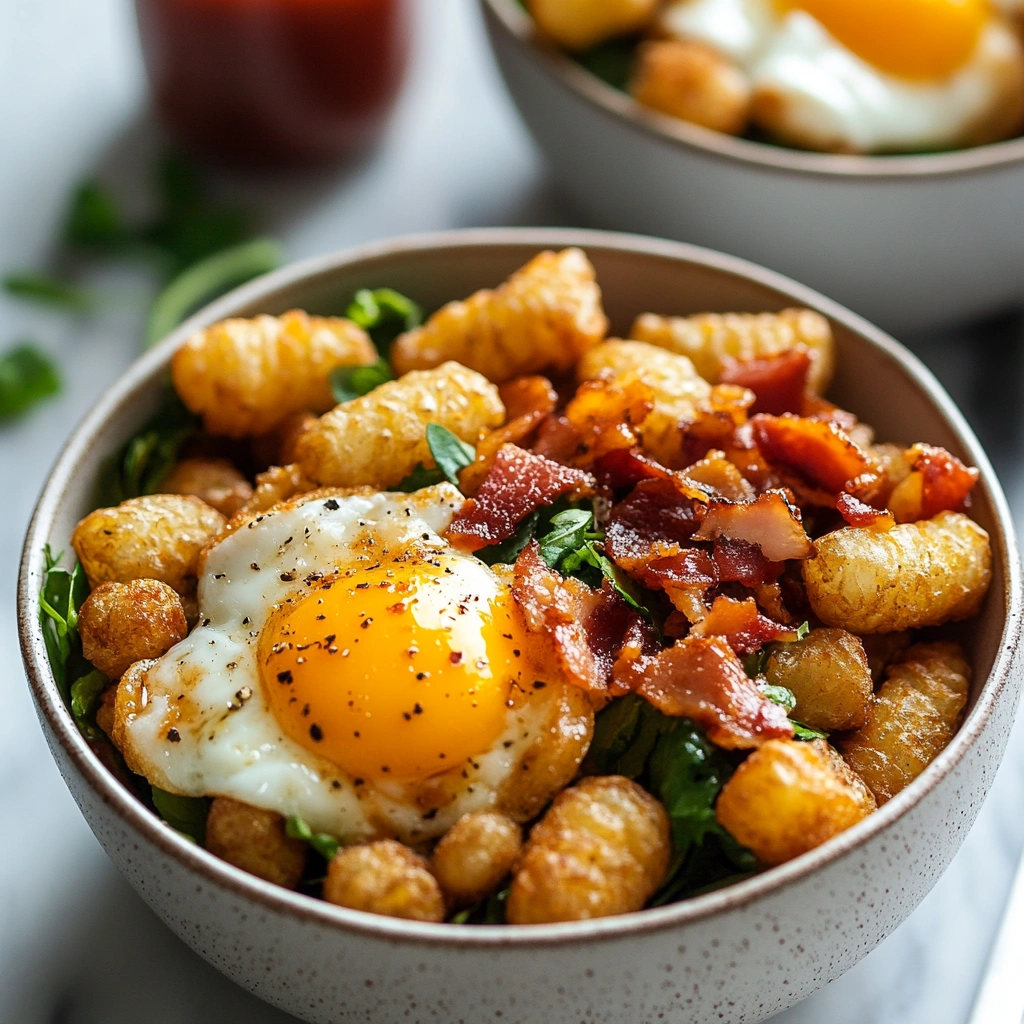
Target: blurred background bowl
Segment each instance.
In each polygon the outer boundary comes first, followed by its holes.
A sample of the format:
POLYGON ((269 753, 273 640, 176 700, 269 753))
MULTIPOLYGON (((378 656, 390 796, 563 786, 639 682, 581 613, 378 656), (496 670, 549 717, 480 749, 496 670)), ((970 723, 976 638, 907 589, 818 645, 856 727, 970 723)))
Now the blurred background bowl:
POLYGON ((915 333, 945 327, 1020 304, 1024 293, 1024 138, 944 154, 876 157, 839 156, 798 151, 721 134, 651 111, 586 71, 569 56, 538 37, 534 24, 517 0, 481 0, 491 44, 510 93, 524 121, 547 158, 560 188, 591 224, 683 240, 733 253, 805 281, 894 333, 915 333))
POLYGON ((341 1016, 387 1022, 501 1019, 506 1024, 558 1021, 727 1020, 732 1024, 762 1021, 836 978, 868 953, 916 907, 950 862, 975 819, 1004 751, 1019 696, 1022 591, 1017 546, 1005 499, 985 454, 953 403, 925 367, 892 339, 821 295, 744 261, 677 243, 587 231, 494 229, 401 239, 307 260, 250 283, 204 309, 129 368, 75 430, 44 487, 26 538, 19 584, 19 634, 36 710, 62 776, 103 847, 139 894, 186 943, 240 985, 304 1020, 328 1024, 341 1016), (319 314, 339 313, 359 287, 392 286, 432 308, 500 281, 543 248, 583 247, 595 265, 613 331, 622 331, 644 310, 680 315, 701 310, 770 311, 803 304, 829 316, 838 345, 838 375, 830 396, 876 427, 881 438, 920 439, 941 445, 982 470, 972 513, 993 537, 994 580, 980 617, 959 629, 975 671, 971 699, 962 729, 922 776, 884 807, 839 837, 794 861, 726 889, 659 909, 594 921, 523 928, 433 925, 365 915, 275 887, 212 856, 157 819, 107 771, 78 730, 54 683, 38 621, 44 544, 64 550, 76 521, 93 508, 94 483, 107 457, 133 435, 158 406, 172 352, 195 330, 223 318, 304 308, 319 314))

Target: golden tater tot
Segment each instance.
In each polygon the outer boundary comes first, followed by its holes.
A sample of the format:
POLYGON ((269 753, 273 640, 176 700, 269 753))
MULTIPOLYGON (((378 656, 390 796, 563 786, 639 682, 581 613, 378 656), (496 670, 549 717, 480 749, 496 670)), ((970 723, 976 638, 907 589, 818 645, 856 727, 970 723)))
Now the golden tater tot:
POLYGON ((576 372, 580 380, 604 379, 623 389, 638 381, 647 387, 653 395, 654 407, 637 429, 644 446, 655 458, 670 465, 679 459, 681 437, 680 426, 696 421, 702 413, 710 409, 713 389, 709 383, 699 376, 692 362, 686 357, 643 342, 616 340, 605 342, 588 351, 579 361, 576 372))
POLYGON ((750 82, 739 68, 712 48, 693 41, 649 41, 639 47, 636 67, 630 85, 630 92, 639 103, 665 114, 714 130, 733 135, 743 134, 748 120, 751 92, 750 82))
POLYGON ((542 252, 495 290, 481 290, 466 300, 449 303, 430 318, 426 324, 397 338, 389 355, 397 374, 434 367, 453 360, 499 383, 521 375, 546 371, 565 372, 572 368, 579 356, 605 336, 607 324, 593 267, 581 249, 566 249, 559 253, 542 252))
POLYGON ((514 925, 590 919, 640 910, 665 880, 671 853, 669 822, 665 808, 639 785, 621 776, 590 777, 560 794, 531 833, 515 873, 507 905, 507 920, 514 925))
POLYGON ((797 701, 793 716, 810 727, 824 731, 845 730, 859 727, 866 721, 873 692, 873 682, 862 640, 842 629, 823 628, 813 630, 803 641, 775 645, 767 663, 766 674, 769 683, 786 687, 794 693, 797 701))
POLYGON ((656 13, 660 0, 527 0, 528 9, 542 31, 561 46, 571 50, 585 50, 615 37, 639 32, 647 26, 656 13))
POLYGON ((176 464, 161 484, 162 492, 170 494, 194 495, 229 518, 252 497, 253 488, 241 472, 229 460, 216 458, 186 458, 176 464))
POLYGON ((594 711, 586 692, 579 687, 564 683, 549 683, 545 691, 550 694, 547 719, 521 757, 513 773, 502 782, 497 795, 496 810, 522 823, 535 817, 549 801, 574 778, 587 752, 593 735, 594 711))
POLYGON ((432 859, 433 870, 450 907, 470 906, 493 892, 511 871, 522 845, 522 830, 516 822, 504 815, 488 811, 467 813, 442 837, 434 851, 432 859))
POLYGON ((72 535, 71 542, 92 587, 108 581, 126 583, 138 579, 153 579, 167 584, 182 595, 194 588, 199 555, 206 544, 223 530, 226 521, 223 515, 194 496, 160 494, 130 499, 115 507, 95 510, 79 522, 72 535))
POLYGON ((861 637, 862 642, 867 656, 873 682, 875 686, 882 680, 885 670, 891 662, 912 644, 912 633, 908 630, 900 632, 868 635, 861 637))
POLYGON ((256 487, 250 499, 241 509, 246 516, 262 512, 281 502, 315 489, 315 482, 306 477, 300 465, 293 463, 288 465, 274 466, 256 476, 256 487))
POLYGON ((392 840, 382 840, 370 844, 350 847, 339 851, 330 862, 323 886, 324 899, 337 905, 392 917, 423 921, 442 922, 445 916, 445 903, 440 887, 426 860, 402 844, 392 840))
POLYGON ((327 411, 334 403, 330 382, 330 372, 340 366, 372 363, 378 356, 367 334, 353 322, 339 318, 312 317, 297 309, 278 317, 263 315, 248 319, 228 319, 196 333, 174 354, 171 365, 173 385, 188 409, 202 417, 206 432, 238 438, 268 433, 291 414, 302 410, 327 411))
POLYGON ((634 322, 631 337, 689 357, 702 377, 713 384, 719 383, 727 359, 746 360, 779 355, 801 345, 807 348, 812 361, 808 376, 808 387, 816 394, 823 394, 831 381, 835 364, 834 342, 830 324, 824 316, 811 310, 794 308, 775 313, 707 313, 684 317, 666 317, 644 313, 634 322))
POLYGON ((949 642, 915 644, 887 669, 887 677, 873 701, 871 716, 866 725, 839 743, 847 763, 864 779, 880 804, 889 800, 916 778, 944 748, 956 731, 970 688, 971 669, 960 645, 949 642))
POLYGON ((125 583, 109 582, 101 584, 92 591, 80 609, 78 623, 84 657, 111 680, 120 677, 131 664, 141 660, 159 657, 186 636, 188 631, 185 614, 178 593, 165 584, 155 580, 139 579, 125 583))
POLYGON ((465 442, 476 443, 481 430, 492 429, 503 423, 505 413, 496 387, 480 374, 452 361, 432 370, 410 372, 398 380, 384 383, 368 394, 337 406, 303 434, 297 442, 298 463, 309 478, 328 486, 346 487, 367 485, 385 489, 401 482, 419 463, 433 464, 425 432, 429 423, 441 424, 465 442))
POLYGON ((307 845, 300 840, 287 837, 285 830, 285 819, 281 814, 255 807, 232 798, 219 796, 213 799, 207 818, 206 833, 206 847, 210 852, 231 864, 254 875, 287 888, 294 888, 302 877, 307 857, 307 845))
POLYGON ((781 864, 815 848, 859 821, 875 809, 875 802, 867 789, 829 748, 824 741, 769 740, 740 764, 719 795, 715 810, 719 823, 766 865, 781 864))
POLYGON ((816 540, 816 555, 802 563, 802 570, 811 607, 822 622, 862 634, 895 632, 969 618, 977 613, 991 580, 991 549, 987 532, 961 513, 943 512, 931 519, 896 526, 886 532, 866 528, 842 528, 816 540))

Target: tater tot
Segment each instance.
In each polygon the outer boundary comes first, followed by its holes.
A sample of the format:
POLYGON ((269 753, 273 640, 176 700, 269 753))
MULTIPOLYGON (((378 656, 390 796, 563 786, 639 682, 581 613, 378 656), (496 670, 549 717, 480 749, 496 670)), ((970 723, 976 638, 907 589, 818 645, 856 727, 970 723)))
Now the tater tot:
POLYGON ((876 808, 872 795, 823 740, 810 743, 791 740, 769 740, 741 763, 721 791, 716 806, 718 822, 765 865, 781 864, 815 848, 859 821, 876 808))
POLYGON ((475 443, 481 430, 492 429, 504 422, 504 409, 495 386, 480 374, 452 361, 432 370, 410 372, 398 380, 383 384, 368 394, 337 406, 301 435, 296 445, 298 460, 305 475, 323 485, 344 487, 368 485, 384 489, 398 485, 419 463, 433 464, 425 432, 429 423, 442 425, 466 442, 475 443))
POLYGON ((510 872, 518 856, 522 843, 522 831, 519 825, 507 816, 489 811, 467 813, 441 838, 432 856, 433 870, 450 907, 470 906, 493 892, 510 872))
POLYGON ((746 75, 733 63, 713 49, 700 43, 689 41, 668 40, 647 42, 639 47, 637 63, 629 88, 634 98, 643 105, 674 117, 731 135, 740 135, 745 129, 749 115, 751 87, 746 75))
POLYGON ((372 363, 378 356, 367 334, 353 322, 339 318, 312 317, 301 311, 291 311, 279 317, 263 315, 248 319, 228 319, 194 334, 175 354, 170 365, 174 387, 188 409, 202 417, 206 432, 238 438, 268 433, 291 414, 305 409, 323 413, 334 405, 329 374, 339 366, 372 363))
POLYGON ((684 317, 667 317, 644 313, 634 322, 631 337, 689 357, 702 377, 713 384, 719 383, 727 359, 745 360, 775 356, 791 350, 799 345, 806 347, 812 360, 807 385, 816 394, 823 394, 831 381, 835 365, 834 341, 830 324, 824 316, 811 310, 795 308, 775 313, 707 313, 684 317))
POLYGON ((579 380, 598 379, 607 380, 624 389, 637 380, 651 390, 654 403, 652 410, 638 428, 644 447, 660 461, 671 464, 679 459, 681 436, 680 427, 698 419, 702 412, 710 410, 713 387, 698 374, 692 362, 687 357, 638 341, 610 340, 592 349, 581 358, 577 367, 579 380))
POLYGON ((775 645, 767 663, 766 674, 769 683, 786 687, 793 692, 797 701, 793 716, 812 728, 828 731, 852 729, 863 725, 867 718, 873 691, 873 683, 865 648, 859 638, 841 629, 823 628, 813 630, 803 641, 775 645))
POLYGON ((579 687, 563 683, 550 683, 545 690, 550 694, 547 719, 521 757, 513 772, 502 782, 497 795, 496 809, 518 822, 525 822, 536 816, 548 802, 574 778, 589 748, 594 729, 594 711, 586 692, 579 687))
POLYGON ((865 634, 895 632, 969 618, 977 613, 991 580, 991 552, 988 534, 968 517, 958 513, 943 512, 931 519, 897 526, 885 532, 866 528, 844 528, 825 535, 816 542, 816 555, 802 564, 808 599, 815 614, 826 624, 865 634))
POLYGON ((430 318, 426 324, 397 338, 389 355, 397 374, 434 367, 453 360, 499 383, 521 375, 546 371, 563 372, 570 370, 582 353, 602 339, 608 328, 593 267, 581 249, 566 249, 559 253, 542 252, 495 290, 479 291, 466 300, 449 303, 430 318))
POLYGON ((253 488, 243 474, 229 460, 216 458, 186 458, 176 464, 161 484, 162 492, 170 494, 194 495, 229 518, 252 497, 253 488))
POLYGON ((867 656, 874 686, 877 686, 883 678, 885 670, 891 662, 912 644, 912 633, 908 630, 900 632, 868 635, 861 638, 867 656))
POLYGON ((337 905, 391 917, 440 923, 445 918, 445 903, 440 887, 426 860, 402 844, 392 840, 381 840, 367 845, 355 846, 340 850, 330 862, 323 886, 323 899, 337 905))
POLYGON ((949 642, 918 644, 908 649, 886 672, 887 678, 874 698, 870 720, 866 725, 840 742, 840 748, 848 763, 865 781, 880 804, 889 800, 916 778, 943 749, 955 733, 969 693, 971 670, 960 645, 949 642))
POLYGON ((188 631, 185 614, 178 593, 165 584, 155 580, 139 579, 125 583, 109 582, 101 584, 91 592, 80 609, 78 623, 84 656, 102 673, 112 679, 119 678, 132 663, 142 660, 159 657, 186 636, 188 631))
POLYGON ((194 588, 199 555, 206 544, 223 530, 226 521, 223 515, 196 497, 164 494, 129 499, 115 507, 95 510, 79 522, 72 535, 71 542, 92 587, 108 581, 126 583, 138 579, 153 579, 167 584, 182 595, 194 588))
POLYGON ((285 819, 281 814, 259 808, 228 797, 215 797, 211 803, 206 826, 206 847, 210 852, 231 864, 254 875, 289 889, 294 888, 302 877, 307 857, 307 846, 302 841, 288 837, 285 831, 285 819))
POLYGON ((256 486, 250 499, 240 510, 246 515, 255 514, 266 510, 281 502, 315 489, 315 482, 306 477, 300 465, 292 463, 281 466, 272 466, 256 476, 256 486))
POLYGON ((542 31, 561 46, 571 50, 585 50, 613 38, 638 32, 647 26, 654 16, 661 0, 527 0, 528 9, 542 31))
POLYGON ((507 920, 514 925, 590 919, 640 910, 665 880, 671 853, 669 822, 665 808, 639 785, 621 776, 590 777, 560 794, 530 835, 515 873, 507 905, 507 920))

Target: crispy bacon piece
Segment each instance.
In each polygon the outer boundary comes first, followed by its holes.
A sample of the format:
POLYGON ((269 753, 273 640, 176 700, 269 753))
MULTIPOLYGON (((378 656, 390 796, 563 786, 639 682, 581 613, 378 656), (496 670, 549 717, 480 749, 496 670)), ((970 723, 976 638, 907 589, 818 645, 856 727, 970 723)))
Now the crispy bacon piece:
POLYGON ((806 347, 799 346, 789 351, 775 356, 742 361, 730 358, 726 361, 721 374, 721 381, 747 388, 755 394, 756 400, 751 409, 752 413, 784 414, 782 413, 802 413, 807 390, 807 379, 812 360, 806 347))
MULTIPOLYGON (((651 625, 639 614, 634 613, 626 628, 613 668, 609 691, 612 696, 622 696, 629 692, 628 678, 632 667, 637 661, 654 656, 661 648, 657 635, 651 625)), ((680 613, 674 611, 670 616, 680 613)))
POLYGON ((944 448, 917 443, 903 455, 912 472, 895 488, 889 503, 897 520, 902 523, 932 518, 942 511, 964 511, 970 505, 970 493, 980 477, 977 468, 969 468, 944 448))
POLYGON ((701 622, 693 626, 690 635, 707 637, 722 636, 737 654, 743 655, 757 650, 767 643, 783 640, 796 640, 796 632, 761 614, 753 597, 740 601, 724 596, 716 597, 711 609, 701 622))
POLYGON ((891 529, 895 524, 895 518, 892 512, 887 509, 878 510, 864 503, 849 493, 841 493, 836 504, 837 509, 849 525, 857 527, 867 527, 885 530, 891 529))
MULTIPOLYGON (((530 632, 536 634, 540 645, 546 645, 546 672, 556 671, 564 681, 598 695, 606 694, 613 681, 613 665, 636 615, 609 586, 594 590, 574 578, 562 576, 543 561, 537 541, 531 541, 517 559, 513 571, 512 594, 530 632)), ((642 642, 641 650, 648 649, 642 642)))
POLYGON ((768 560, 758 546, 743 541, 721 538, 714 543, 713 558, 720 582, 737 582, 752 587, 775 582, 781 574, 785 567, 783 562, 768 560))
POLYGON ((784 709, 766 698, 745 672, 741 662, 722 637, 690 636, 653 656, 637 658, 621 666, 621 677, 617 682, 637 692, 665 714, 675 717, 689 717, 704 728, 712 742, 729 749, 749 749, 775 738, 792 738, 793 731, 784 709))
POLYGON ((537 508, 550 504, 558 497, 570 491, 585 492, 592 490, 593 480, 589 475, 579 470, 563 466, 510 444, 505 444, 499 449, 492 466, 474 498, 468 501, 449 527, 448 536, 452 543, 466 551, 474 551, 491 544, 498 543, 512 536, 523 519, 537 508))
POLYGON ((590 467, 606 453, 637 447, 638 441, 634 428, 643 422, 653 407, 653 397, 650 389, 637 379, 621 384, 602 379, 587 380, 581 384, 561 415, 549 417, 540 430, 534 449, 536 453, 580 467, 590 467))
POLYGON ((743 476, 734 464, 726 458, 724 452, 717 450, 710 450, 705 457, 682 471, 682 479, 708 493, 708 497, 715 497, 733 501, 741 501, 752 500, 755 496, 755 489, 743 476))
POLYGON ((756 545, 768 561, 780 562, 790 559, 805 559, 812 553, 813 547, 803 528, 799 509, 791 505, 782 491, 770 490, 762 494, 753 502, 736 503, 724 501, 710 501, 699 529, 694 535, 695 540, 716 540, 720 538, 756 545))
POLYGON ((462 471, 459 477, 460 488, 465 495, 472 497, 479 488, 493 464, 498 451, 506 443, 522 445, 537 429, 554 408, 558 397, 547 378, 540 376, 518 377, 499 386, 499 393, 505 406, 508 419, 505 425, 485 436, 477 445, 477 455, 473 464, 462 471))
POLYGON ((605 531, 605 548, 610 558, 628 571, 635 560, 648 558, 653 543, 678 547, 688 544, 698 525, 698 503, 684 499, 671 478, 654 478, 640 481, 627 497, 613 506, 605 531))
POLYGON ((658 479, 671 479, 672 472, 641 452, 639 448, 613 450, 601 456, 595 464, 594 471, 598 481, 613 490, 622 490, 633 487, 643 480, 658 479))
POLYGON ((751 419, 754 440, 767 462, 785 474, 793 474, 799 483, 835 496, 845 491, 863 500, 870 497, 880 484, 881 469, 877 462, 857 446, 844 431, 833 422, 789 415, 775 416, 760 413, 751 419))

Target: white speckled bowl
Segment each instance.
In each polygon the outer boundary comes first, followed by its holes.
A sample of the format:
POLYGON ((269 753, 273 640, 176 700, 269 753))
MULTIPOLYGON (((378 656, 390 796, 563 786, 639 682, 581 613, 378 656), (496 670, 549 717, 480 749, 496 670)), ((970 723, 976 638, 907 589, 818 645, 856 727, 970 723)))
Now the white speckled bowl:
POLYGON ((24 658, 42 726, 61 772, 98 839, 127 878, 162 919, 203 957, 257 995, 308 1021, 539 1022, 759 1021, 790 1005, 848 969, 902 921, 930 889, 965 838, 1000 763, 1020 688, 1021 579, 1013 527, 999 484, 975 437, 929 371, 890 338, 813 291, 741 261, 684 245, 598 232, 495 229, 388 242, 300 263, 245 286, 203 311, 130 368, 78 427, 49 477, 28 532, 19 583, 19 625, 24 658), (595 263, 613 326, 621 332, 640 311, 773 310, 797 303, 816 308, 832 319, 839 347, 839 375, 834 397, 880 429, 880 437, 940 443, 982 470, 973 513, 993 536, 994 582, 980 618, 960 630, 974 664, 975 680, 967 722, 924 776, 882 809, 841 836, 803 857, 726 890, 664 908, 590 922, 518 928, 418 924, 349 911, 275 887, 223 863, 166 827, 114 780, 87 746, 57 694, 38 623, 43 544, 65 549, 74 523, 90 509, 89 497, 101 463, 153 413, 171 353, 193 329, 231 315, 278 313, 297 305, 319 313, 337 313, 358 287, 389 285, 415 296, 429 308, 499 281, 543 247, 583 246, 595 263))
POLYGON ((724 135, 649 110, 585 71, 571 58, 542 39, 518 0, 480 0, 490 40, 506 83, 524 121, 547 158, 559 186, 594 225, 679 239, 740 255, 809 283, 892 332, 926 331, 1019 304, 1024 293, 1024 138, 950 153, 876 157, 841 156, 798 151, 724 135))

